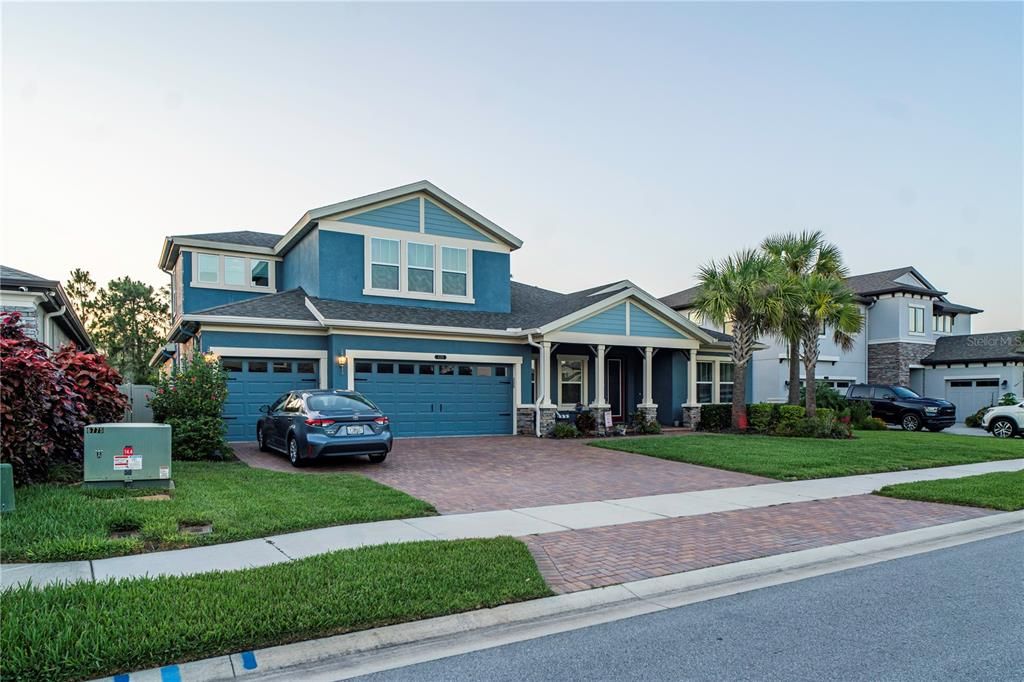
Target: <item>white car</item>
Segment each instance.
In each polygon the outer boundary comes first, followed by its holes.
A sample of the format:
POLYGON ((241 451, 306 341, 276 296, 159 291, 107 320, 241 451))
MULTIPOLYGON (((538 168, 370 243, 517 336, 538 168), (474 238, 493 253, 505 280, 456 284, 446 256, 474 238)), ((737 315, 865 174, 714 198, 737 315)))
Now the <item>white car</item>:
POLYGON ((1012 405, 992 407, 987 410, 982 417, 981 424, 984 429, 998 438, 1010 438, 1016 435, 1024 436, 1024 402, 1012 405))

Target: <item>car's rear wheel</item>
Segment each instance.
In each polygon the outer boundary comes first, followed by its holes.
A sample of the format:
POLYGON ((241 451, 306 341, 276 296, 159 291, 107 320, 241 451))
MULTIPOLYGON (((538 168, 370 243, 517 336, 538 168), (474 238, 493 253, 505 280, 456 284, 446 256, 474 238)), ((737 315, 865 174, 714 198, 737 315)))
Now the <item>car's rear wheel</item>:
POLYGON ((370 463, 377 464, 384 462, 387 457, 387 453, 382 454, 378 454, 368 455, 370 463))
POLYGON ((1004 418, 995 418, 991 424, 991 433, 998 438, 1010 438, 1014 435, 1015 429, 1015 425, 1010 419, 1004 418))
POLYGON ((289 436, 287 446, 289 461, 295 467, 299 468, 305 466, 306 462, 299 455, 299 448, 297 440, 294 436, 289 436))
POLYGON ((901 420, 901 426, 904 431, 918 431, 921 427, 921 420, 919 416, 913 413, 906 413, 901 420))
POLYGON ((257 439, 258 447, 261 452, 268 452, 269 448, 266 443, 266 440, 263 428, 258 426, 257 431, 257 439))

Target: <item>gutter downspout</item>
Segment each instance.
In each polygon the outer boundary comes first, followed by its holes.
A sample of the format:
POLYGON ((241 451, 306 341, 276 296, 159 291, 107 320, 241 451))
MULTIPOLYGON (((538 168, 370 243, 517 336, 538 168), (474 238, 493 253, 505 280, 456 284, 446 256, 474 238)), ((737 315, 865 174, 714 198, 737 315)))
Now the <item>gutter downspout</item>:
MULTIPOLYGON (((537 438, 541 437, 541 423, 540 406, 546 398, 547 387, 543 385, 535 375, 534 380, 535 385, 540 385, 537 394, 534 405, 535 419, 535 434, 537 438)), ((539 353, 539 357, 536 370, 540 373, 540 361, 543 357, 543 350, 541 344, 532 340, 532 332, 527 334, 527 343, 531 346, 538 349, 539 353)))
MULTIPOLYGON (((54 350, 50 344, 52 335, 48 333, 49 324, 52 319, 63 316, 67 311, 67 306, 62 304, 55 312, 44 314, 42 328, 40 331, 43 338, 41 339, 44 344, 51 346, 51 350, 54 350)), ((53 292, 44 292, 45 299, 51 301, 55 304, 60 303, 53 294, 53 292)))

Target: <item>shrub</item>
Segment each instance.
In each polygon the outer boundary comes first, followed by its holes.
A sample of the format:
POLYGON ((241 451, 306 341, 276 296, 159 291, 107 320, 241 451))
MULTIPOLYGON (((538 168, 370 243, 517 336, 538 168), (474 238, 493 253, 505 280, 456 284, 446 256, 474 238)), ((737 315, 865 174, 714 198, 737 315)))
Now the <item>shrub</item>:
POLYGON ((227 374, 214 356, 197 355, 183 360, 167 375, 162 376, 157 382, 149 404, 153 411, 155 421, 170 424, 172 428, 172 454, 175 459, 221 459, 232 454, 225 437, 226 430, 221 417, 223 406, 227 396, 227 374))
POLYGON ((634 427, 639 434, 657 434, 661 433, 661 424, 655 419, 649 419, 642 413, 638 413, 634 419, 634 427))
POLYGON ((981 420, 975 415, 968 415, 965 419, 965 426, 973 428, 977 428, 981 426, 981 420))
POLYGON ((806 415, 806 411, 803 406, 793 405, 780 405, 778 409, 778 420, 774 430, 777 435, 795 435, 806 415))
POLYGON ((12 464, 15 480, 18 485, 47 480, 51 466, 73 464, 78 465, 81 461, 85 425, 99 421, 116 421, 123 416, 128 400, 115 389, 121 376, 108 366, 102 356, 80 352, 69 346, 50 356, 47 346, 24 333, 19 313, 11 313, 0 318, 0 420, 0 461, 12 464))
POLYGON ((1010 406, 1014 405, 1018 403, 1018 399, 1015 393, 1009 392, 1002 395, 998 403, 999 406, 1010 406))
POLYGON ((871 418, 871 412, 870 405, 867 401, 859 400, 849 401, 849 411, 851 424, 855 428, 861 428, 864 423, 871 418))
MULTIPOLYGON (((839 412, 848 407, 848 402, 845 396, 827 384, 820 381, 816 383, 816 407, 831 409, 839 412)), ((800 398, 800 404, 806 408, 806 389, 801 387, 800 398)))
POLYGON ((705 404, 701 406, 700 421, 698 425, 698 429, 704 431, 720 431, 729 429, 731 426, 731 414, 732 406, 729 404, 705 404))
POLYGON ((748 413, 750 428, 755 432, 761 434, 768 434, 772 432, 777 424, 779 417, 778 404, 764 403, 756 403, 748 406, 748 413))
POLYGON ((577 416, 575 422, 576 427, 582 435, 593 433, 596 428, 596 420, 594 416, 591 412, 580 412, 577 416))
POLYGON ((579 431, 575 425, 567 422, 556 422, 551 433, 552 437, 559 439, 576 438, 580 435, 579 431))
POLYGON ((869 417, 856 427, 861 430, 874 431, 887 430, 887 425, 885 421, 879 418, 873 417, 869 417))

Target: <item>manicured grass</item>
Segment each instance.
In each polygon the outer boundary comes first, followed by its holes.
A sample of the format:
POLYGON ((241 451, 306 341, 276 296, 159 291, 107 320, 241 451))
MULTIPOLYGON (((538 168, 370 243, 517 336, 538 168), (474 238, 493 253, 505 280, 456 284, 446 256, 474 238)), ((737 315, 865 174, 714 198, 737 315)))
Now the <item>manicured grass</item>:
POLYGON ((990 508, 1006 511, 1014 511, 1024 509, 1024 470, 1020 471, 992 473, 956 479, 945 479, 902 484, 883 487, 878 494, 897 498, 990 508))
POLYGON ((484 540, 430 541, 346 550, 267 567, 194 576, 87 583, 43 588, 12 588, 0 594, 3 610, 0 631, 3 680, 73 680, 90 678, 475 609, 550 595, 525 544, 508 537, 484 540))
POLYGON ((140 501, 134 497, 163 491, 90 491, 77 486, 38 485, 16 490, 16 511, 3 515, 1 557, 4 562, 27 561, 34 562, 100 558, 165 549, 219 543, 273 534, 328 526, 429 515, 435 512, 432 505, 358 475, 344 474, 303 475, 254 469, 238 462, 174 462, 173 473, 176 486, 169 501, 140 501), (204 536, 179 532, 179 524, 212 523, 213 532, 204 536), (109 537, 111 530, 138 528, 141 537, 115 540, 109 537))
POLYGON ((1024 458, 1024 443, 1017 439, 1000 440, 995 438, 889 431, 857 431, 853 440, 810 439, 747 435, 699 434, 672 437, 612 439, 593 442, 594 446, 637 453, 655 457, 747 473, 783 480, 810 479, 942 466, 1005 459, 1024 458))

